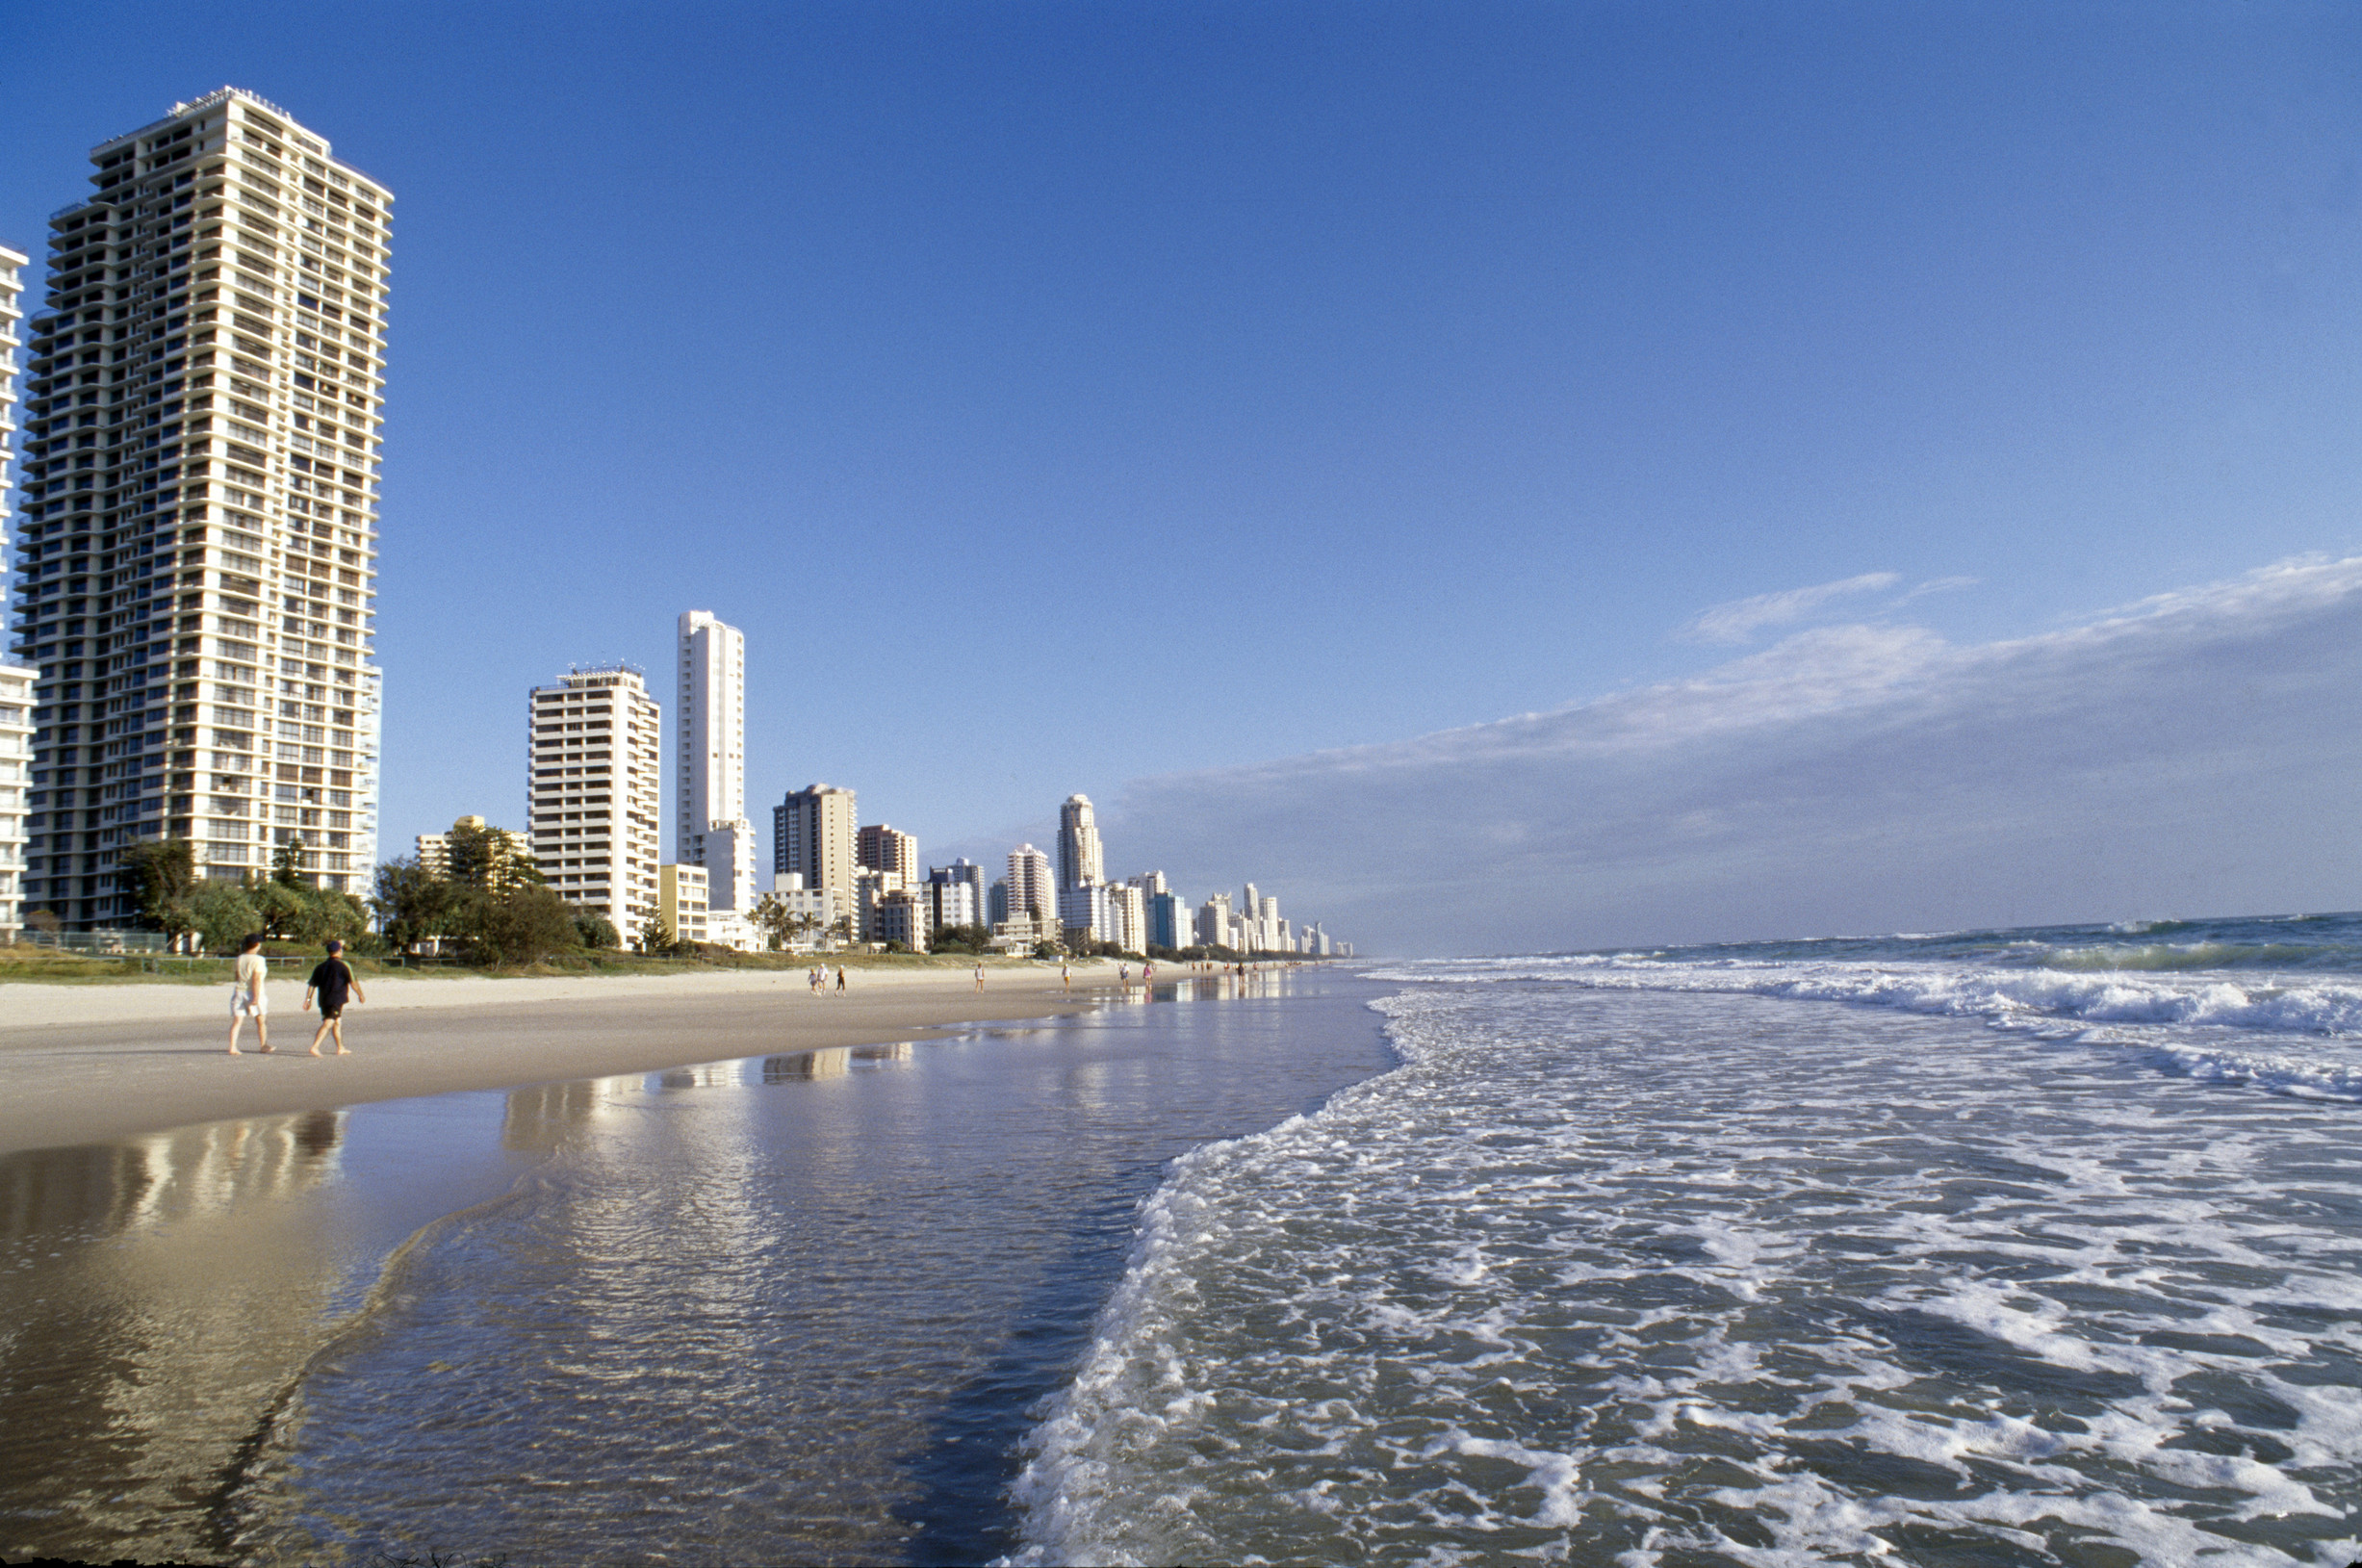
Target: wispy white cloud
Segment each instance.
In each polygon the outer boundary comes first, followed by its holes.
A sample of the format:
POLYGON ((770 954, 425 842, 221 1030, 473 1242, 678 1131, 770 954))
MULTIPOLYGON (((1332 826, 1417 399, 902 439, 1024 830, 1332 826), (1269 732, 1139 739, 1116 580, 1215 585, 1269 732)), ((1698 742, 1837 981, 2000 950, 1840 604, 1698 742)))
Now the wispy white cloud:
POLYGON ((2341 908, 2362 903, 2362 835, 2351 797, 2362 769, 2362 559, 2303 559, 2156 598, 2032 638, 1956 646, 1921 627, 1846 626, 1809 629, 1698 676, 1540 713, 1380 745, 1133 783, 1108 814, 1110 841, 1198 896, 1246 871, 1337 931, 1399 951, 1538 950, 1652 940, 1968 926, 2155 913, 2341 908))
POLYGON ((1749 597, 1709 607, 1682 628, 1678 635, 1688 641, 1732 644, 1746 642, 1766 628, 1791 625, 1812 616, 1836 599, 1890 588, 1901 579, 1894 572, 1874 572, 1818 585, 1749 597))
POLYGON ((1893 602, 1898 606, 1931 595, 1964 590, 1980 585, 1982 579, 1964 576, 1947 576, 1927 580, 1913 586, 1893 602))

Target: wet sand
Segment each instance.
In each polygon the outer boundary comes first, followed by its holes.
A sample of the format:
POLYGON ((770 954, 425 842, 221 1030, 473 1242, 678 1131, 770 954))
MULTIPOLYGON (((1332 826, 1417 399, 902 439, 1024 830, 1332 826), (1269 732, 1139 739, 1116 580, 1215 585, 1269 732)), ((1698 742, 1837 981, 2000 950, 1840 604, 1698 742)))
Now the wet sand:
POLYGON ((1119 988, 1108 969, 1077 967, 1071 1002, 1049 968, 995 971, 982 1004, 963 975, 893 977, 841 1002, 698 976, 636 996, 594 983, 506 1005, 389 1007, 357 1041, 372 1059, 233 1061, 178 1038, 142 1063, 104 1025, 78 1048, 0 1046, 0 1072, 123 1073, 141 1105, 197 1124, 0 1158, 0 1555, 356 1568, 397 1560, 933 1563, 989 1560, 1018 1544, 1009 1487, 1035 1404, 1068 1378, 1127 1254, 1138 1204, 1177 1154, 1266 1127, 1392 1064, 1361 984, 1314 970, 1119 988), (350 1095, 352 1067, 449 1083, 453 1054, 483 1053, 500 1078, 554 1058, 570 1069, 520 1087, 202 1121, 194 1086, 322 1083, 350 1095), (936 1033, 906 1019, 1003 1011, 1073 1017, 936 1033), (675 1067, 591 1077, 594 1062, 621 1057, 675 1067))
POLYGON ((0 986, 0 1152, 99 1142, 225 1118, 320 1110, 364 1102, 653 1070, 734 1057, 926 1039, 962 1022, 1038 1017, 1077 1011, 1117 978, 1113 963, 1075 964, 1072 990, 1063 987, 1056 965, 991 967, 981 992, 968 970, 851 970, 846 993, 809 994, 802 970, 504 980, 389 977, 364 982, 370 1001, 347 1009, 347 1057, 306 1055, 318 1015, 300 1013, 301 975, 275 974, 269 989, 273 1054, 256 1055, 249 1026, 239 1059, 225 1055, 229 988, 0 986))

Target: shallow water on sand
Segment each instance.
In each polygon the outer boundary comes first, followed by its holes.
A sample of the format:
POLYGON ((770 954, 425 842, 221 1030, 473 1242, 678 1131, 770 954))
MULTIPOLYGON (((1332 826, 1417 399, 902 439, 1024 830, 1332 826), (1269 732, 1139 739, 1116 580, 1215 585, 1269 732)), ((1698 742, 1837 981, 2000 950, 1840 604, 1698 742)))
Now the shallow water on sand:
POLYGON ((0 1310, 20 1326, 0 1344, 0 1552, 330 1562, 425 1553, 507 1554, 512 1561, 977 1560, 1016 1544, 1007 1490, 1030 1414, 1071 1375, 1124 1260, 1139 1203, 1179 1153, 1272 1125, 1394 1062, 1359 982, 1302 971, 1158 989, 1154 998, 1040 1027, 992 1026, 948 1041, 737 1061, 678 1071, 218 1125, 100 1149, 42 1151, 0 1161, 0 1310))

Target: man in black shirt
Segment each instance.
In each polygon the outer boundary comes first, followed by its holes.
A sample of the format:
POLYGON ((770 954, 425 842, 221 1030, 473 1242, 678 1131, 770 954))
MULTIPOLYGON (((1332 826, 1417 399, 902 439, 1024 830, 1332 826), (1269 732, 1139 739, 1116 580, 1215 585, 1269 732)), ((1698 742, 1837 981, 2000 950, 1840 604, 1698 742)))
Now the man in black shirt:
POLYGON ((332 939, 326 943, 326 958, 311 972, 301 1009, 308 1011, 317 993, 322 1017, 312 1043, 310 1054, 319 1057, 322 1040, 333 1034, 337 1055, 350 1054, 343 1041, 341 1015, 347 1001, 366 1002, 366 997, 349 967, 341 957, 344 943, 332 939))

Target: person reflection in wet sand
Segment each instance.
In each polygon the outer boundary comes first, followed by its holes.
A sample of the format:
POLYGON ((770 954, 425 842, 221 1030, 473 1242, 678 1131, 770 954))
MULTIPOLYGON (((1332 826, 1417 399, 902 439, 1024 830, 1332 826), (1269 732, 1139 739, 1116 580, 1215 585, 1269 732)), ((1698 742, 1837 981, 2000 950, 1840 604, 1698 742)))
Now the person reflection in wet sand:
POLYGON ((305 1114, 295 1123, 293 1135, 296 1148, 306 1157, 318 1158, 333 1151, 341 1141, 343 1119, 336 1111, 319 1110, 305 1114))
POLYGON ((244 938, 235 963, 230 1030, 226 1054, 241 1055, 239 1043, 244 1021, 251 1016, 258 1032, 258 1053, 269 1054, 273 1051, 268 1042, 266 980, 267 963, 259 951, 262 939, 258 934, 244 938))

